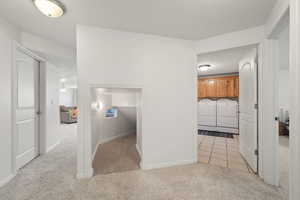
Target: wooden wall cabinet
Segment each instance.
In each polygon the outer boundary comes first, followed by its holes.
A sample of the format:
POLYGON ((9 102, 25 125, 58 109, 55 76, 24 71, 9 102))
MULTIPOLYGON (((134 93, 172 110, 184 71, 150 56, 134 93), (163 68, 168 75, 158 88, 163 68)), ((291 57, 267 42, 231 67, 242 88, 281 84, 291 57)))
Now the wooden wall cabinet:
POLYGON ((206 80, 198 80, 198 98, 205 98, 207 95, 206 84, 206 80))
POLYGON ((198 98, 235 98, 239 96, 239 80, 238 76, 227 76, 227 77, 207 78, 199 79, 198 82, 198 98))

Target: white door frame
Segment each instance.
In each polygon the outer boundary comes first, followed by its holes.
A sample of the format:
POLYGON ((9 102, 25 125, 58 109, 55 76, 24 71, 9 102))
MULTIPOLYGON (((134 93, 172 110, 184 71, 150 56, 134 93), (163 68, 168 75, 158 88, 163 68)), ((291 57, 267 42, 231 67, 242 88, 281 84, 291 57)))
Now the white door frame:
MULTIPOLYGON (((271 24, 272 26, 266 34, 267 38, 265 44, 266 60, 267 64, 265 67, 269 69, 269 76, 272 80, 276 77, 276 73, 273 72, 276 52, 276 41, 272 40, 272 35, 283 18, 285 13, 289 10, 290 24, 290 68, 289 66, 290 74, 290 126, 289 165, 289 200, 298 200, 300 196, 300 156, 300 83, 300 0, 290 0, 285 3, 279 1, 282 5, 278 4, 278 10, 275 11, 276 14, 271 24)), ((278 152, 278 137, 274 131, 274 122, 272 118, 273 123, 271 122, 267 125, 272 137, 270 137, 272 143, 271 148, 274 153, 268 160, 269 164, 273 164, 272 168, 269 168, 269 181, 271 184, 278 185, 279 181, 279 174, 278 169, 279 163, 277 150, 278 152)), ((276 112, 276 107, 274 106, 270 113, 273 114, 276 112)), ((270 102, 275 106, 276 102, 274 99, 270 102)), ((273 91, 274 86, 270 86, 269 89, 273 91)))
MULTIPOLYGON (((233 41, 227 45, 220 45, 213 49, 209 49, 207 52, 204 48, 200 48, 201 52, 197 52, 197 55, 205 53, 209 53, 222 50, 246 46, 251 45, 258 45, 258 126, 258 154, 259 152, 258 161, 258 176, 262 178, 266 182, 273 185, 276 185, 276 176, 273 174, 277 174, 276 163, 276 152, 274 152, 274 136, 272 127, 274 116, 274 108, 272 103, 273 101, 273 96, 268 95, 270 91, 273 87, 272 81, 270 75, 272 72, 271 53, 270 51, 272 43, 264 37, 258 37, 250 41, 242 36, 254 34, 250 31, 247 33, 242 32, 242 34, 238 32, 226 35, 226 39, 222 37, 219 39, 233 41)), ((209 43, 214 43, 216 39, 211 39, 209 43)))
POLYGON ((299 199, 300 195, 300 155, 300 107, 300 0, 290 0, 290 69, 290 80, 291 90, 290 107, 292 108, 290 112, 290 160, 289 173, 290 177, 289 184, 289 196, 290 200, 295 200, 299 199))
MULTIPOLYGON (((262 88, 263 80, 262 82, 263 77, 264 53, 263 54, 264 45, 263 41, 257 38, 258 39, 251 41, 246 40, 248 39, 238 40, 237 39, 236 44, 233 42, 233 44, 235 45, 230 44, 228 46, 221 46, 208 51, 202 50, 201 53, 197 54, 197 56, 202 54, 215 52, 235 48, 249 46, 256 46, 257 50, 257 84, 257 101, 258 105, 257 114, 257 121, 256 125, 257 131, 257 144, 258 154, 257 158, 258 162, 257 171, 258 176, 262 177, 262 179, 264 175, 263 156, 265 151, 263 147, 264 146, 263 142, 264 140, 262 139, 264 130, 263 123, 264 125, 263 118, 263 102, 261 97, 262 97, 263 92, 262 88)), ((232 34, 233 35, 227 38, 229 41, 230 39, 233 41, 239 36, 238 35, 232 34)), ((198 148, 198 143, 196 144, 197 148, 198 148)))
POLYGON ((265 57, 265 64, 264 73, 269 77, 265 76, 264 85, 265 90, 264 95, 265 123, 264 122, 265 129, 264 129, 267 134, 261 135, 268 144, 265 151, 270 153, 265 154, 265 169, 269 169, 264 178, 267 183, 274 185, 279 186, 279 179, 280 175, 279 164, 279 145, 278 122, 274 119, 279 116, 278 101, 279 96, 278 89, 279 72, 278 47, 278 43, 277 34, 282 28, 285 22, 285 18, 288 13, 288 7, 286 7, 286 11, 282 12, 280 16, 270 31, 266 36, 267 37, 264 43, 265 57))
POLYGON ((278 156, 278 138, 274 132, 276 127, 275 116, 277 115, 276 110, 276 102, 274 101, 275 93, 275 89, 274 84, 276 80, 275 73, 275 60, 273 59, 276 54, 276 50, 275 46, 276 44, 273 40, 265 39, 261 46, 262 46, 262 52, 263 57, 261 59, 262 67, 260 68, 259 85, 260 94, 259 103, 260 110, 259 114, 260 118, 259 135, 259 142, 260 148, 259 152, 260 156, 260 177, 267 183, 278 186, 278 171, 279 173, 277 154, 278 156))
MULTIPOLYGON (((108 88, 117 89, 121 88, 128 89, 140 89, 143 94, 143 85, 127 84, 92 84, 86 83, 82 83, 79 76, 78 99, 78 105, 80 112, 78 119, 78 126, 77 139, 78 143, 77 148, 77 173, 76 177, 79 179, 87 178, 91 178, 94 173, 92 166, 93 153, 91 150, 92 139, 91 136, 91 99, 92 101, 91 94, 91 88, 108 88)), ((141 158, 140 168, 144 167, 142 162, 144 160, 141 158)), ((144 148, 140 149, 142 156, 143 154, 143 149, 144 148)), ((143 130, 142 133, 143 135, 143 130)))
MULTIPOLYGON (((12 63, 13 61, 12 70, 12 123, 12 147, 11 145, 12 151, 12 174, 16 174, 18 169, 17 168, 16 162, 17 154, 17 144, 18 144, 16 132, 17 128, 16 123, 16 119, 17 97, 18 97, 17 92, 18 88, 17 87, 17 81, 18 77, 17 73, 16 53, 18 50, 31 57, 39 62, 38 77, 38 86, 37 97, 39 100, 39 108, 41 111, 41 100, 40 102, 41 97, 40 95, 42 90, 40 86, 41 80, 40 73, 41 65, 45 64, 45 60, 29 50, 24 47, 18 43, 14 41, 13 44, 13 50, 12 55, 13 53, 13 58, 12 63)), ((37 143, 39 152, 39 154, 41 154, 45 151, 43 151, 45 142, 41 142, 46 139, 45 138, 44 133, 45 135, 45 131, 43 130, 41 125, 42 121, 39 119, 37 123, 38 123, 38 135, 39 135, 37 143)))

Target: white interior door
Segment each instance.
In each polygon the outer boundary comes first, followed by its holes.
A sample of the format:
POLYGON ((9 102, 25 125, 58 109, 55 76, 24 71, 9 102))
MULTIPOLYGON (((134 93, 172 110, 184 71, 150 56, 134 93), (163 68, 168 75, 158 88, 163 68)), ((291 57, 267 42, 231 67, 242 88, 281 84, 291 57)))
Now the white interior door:
POLYGON ((256 49, 253 49, 239 64, 240 88, 240 95, 239 99, 240 111, 239 117, 240 129, 239 131, 240 135, 239 139, 240 141, 240 152, 254 171, 257 172, 257 165, 258 157, 255 152, 257 149, 257 107, 256 109, 257 101, 257 61, 256 63, 257 54, 256 49))
POLYGON ((17 94, 16 117, 16 154, 17 152, 16 161, 16 168, 19 169, 25 165, 33 159, 38 156, 39 152, 38 141, 38 117, 37 113, 38 109, 38 82, 39 62, 21 51, 17 49, 16 56, 16 61, 17 83, 17 94))

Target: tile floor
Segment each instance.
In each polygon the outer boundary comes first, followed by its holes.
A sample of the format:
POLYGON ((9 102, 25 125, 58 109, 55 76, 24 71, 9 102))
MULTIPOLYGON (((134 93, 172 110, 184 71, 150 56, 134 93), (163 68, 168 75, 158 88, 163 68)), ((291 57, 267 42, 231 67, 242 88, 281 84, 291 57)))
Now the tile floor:
POLYGON ((234 136, 234 139, 230 138, 218 137, 211 136, 199 135, 198 158, 199 162, 214 165, 237 170, 249 173, 252 173, 251 169, 249 168, 247 164, 244 160, 239 152, 239 140, 238 136, 234 136))

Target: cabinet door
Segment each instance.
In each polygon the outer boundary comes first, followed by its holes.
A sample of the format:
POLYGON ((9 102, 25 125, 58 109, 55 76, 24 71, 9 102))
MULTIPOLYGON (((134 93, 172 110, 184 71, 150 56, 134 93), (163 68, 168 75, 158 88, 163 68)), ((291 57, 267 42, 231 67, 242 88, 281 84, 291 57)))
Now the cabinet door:
POLYGON ((206 82, 205 80, 198 80, 198 98, 203 98, 207 97, 207 93, 206 82))
POLYGON ((232 76, 228 77, 224 77, 216 78, 204 79, 198 80, 198 98, 203 98, 212 97, 210 98, 217 97, 221 98, 232 97, 238 97, 239 93, 239 81, 238 76, 232 76))
POLYGON ((237 82, 239 81, 236 81, 237 77, 235 76, 233 77, 225 77, 217 78, 217 97, 237 97, 238 95, 237 91, 238 89, 237 82))
POLYGON ((217 97, 227 97, 227 80, 222 78, 218 78, 217 80, 216 78, 217 92, 217 97))
POLYGON ((215 79, 210 79, 206 80, 207 98, 208 97, 217 97, 217 80, 215 79))
POLYGON ((235 87, 236 85, 235 90, 235 96, 238 97, 239 97, 239 78, 238 75, 235 79, 235 87))
POLYGON ((227 97, 236 97, 236 79, 235 77, 231 77, 226 80, 227 82, 227 97))

